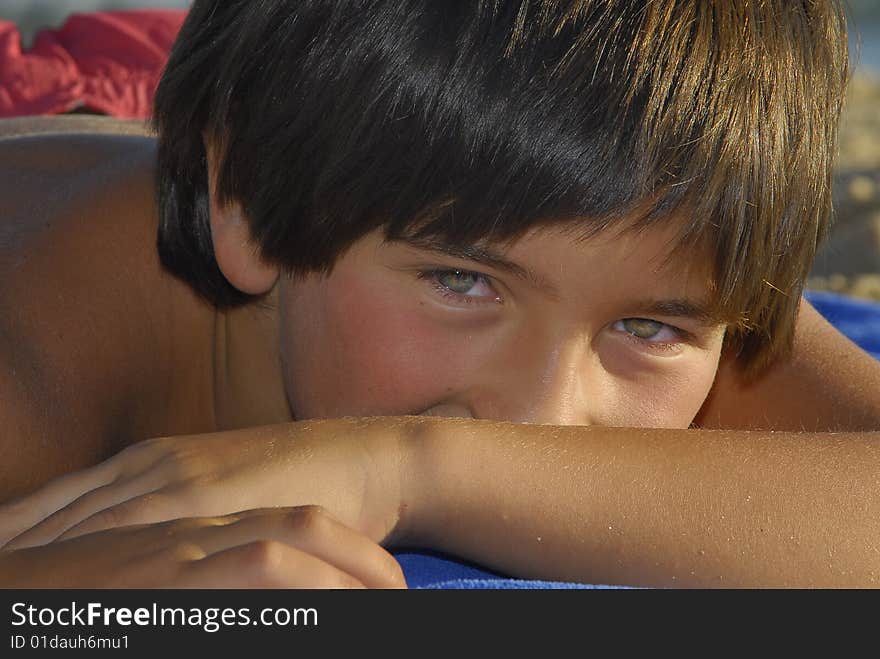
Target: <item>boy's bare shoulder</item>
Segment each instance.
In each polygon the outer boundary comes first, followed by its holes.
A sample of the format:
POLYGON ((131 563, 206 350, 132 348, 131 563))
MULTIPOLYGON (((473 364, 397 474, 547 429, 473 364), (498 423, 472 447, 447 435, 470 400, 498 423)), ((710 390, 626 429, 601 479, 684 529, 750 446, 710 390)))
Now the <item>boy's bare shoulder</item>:
POLYGON ((182 286, 162 270, 156 251, 156 219, 153 186, 154 141, 147 136, 55 132, 0 139, 0 424, 5 428, 0 439, 0 502, 56 475, 98 461, 130 442, 164 412, 163 404, 168 395, 170 330, 180 316, 174 306, 182 286))
MULTIPOLYGON (((153 244, 156 221, 152 190, 153 141, 147 136, 135 136, 53 132, 45 134, 34 133, 0 140, 0 272, 3 276, 0 303, 11 299, 23 305, 51 281, 54 287, 75 287, 79 279, 105 278, 122 263, 130 264, 129 270, 157 263, 153 249, 144 249, 143 241, 149 233, 153 244), (58 277, 63 273, 72 274, 78 275, 71 280, 63 281, 58 277)), ((105 285, 98 283, 97 297, 105 285)))

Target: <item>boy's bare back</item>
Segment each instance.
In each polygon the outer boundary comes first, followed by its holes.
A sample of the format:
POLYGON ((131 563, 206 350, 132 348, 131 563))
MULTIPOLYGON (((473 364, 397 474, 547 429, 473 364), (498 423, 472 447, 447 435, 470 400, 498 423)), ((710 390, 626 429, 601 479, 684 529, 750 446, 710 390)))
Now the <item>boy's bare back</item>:
POLYGON ((210 328, 212 307, 200 302, 190 289, 162 270, 155 249, 156 222, 152 174, 155 152, 153 140, 136 124, 93 118, 60 117, 3 122, 0 161, 7 164, 0 181, 3 220, 0 229, 0 394, 3 431, 0 446, 4 474, 0 481, 0 501, 27 492, 48 479, 95 463, 138 439, 161 435, 171 425, 196 432, 211 431, 211 408, 204 394, 211 346, 194 338, 210 328))

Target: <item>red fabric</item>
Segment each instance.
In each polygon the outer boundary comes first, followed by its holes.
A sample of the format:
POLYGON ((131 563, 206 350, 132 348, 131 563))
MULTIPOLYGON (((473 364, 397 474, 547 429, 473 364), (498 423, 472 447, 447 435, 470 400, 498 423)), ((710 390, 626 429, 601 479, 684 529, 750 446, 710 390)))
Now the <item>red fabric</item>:
POLYGON ((102 113, 127 118, 149 118, 155 90, 172 45, 185 16, 185 10, 140 10, 72 14, 62 28, 39 31, 30 50, 22 51, 20 34, 14 23, 0 20, 0 117, 5 117, 63 113, 81 107, 102 113))

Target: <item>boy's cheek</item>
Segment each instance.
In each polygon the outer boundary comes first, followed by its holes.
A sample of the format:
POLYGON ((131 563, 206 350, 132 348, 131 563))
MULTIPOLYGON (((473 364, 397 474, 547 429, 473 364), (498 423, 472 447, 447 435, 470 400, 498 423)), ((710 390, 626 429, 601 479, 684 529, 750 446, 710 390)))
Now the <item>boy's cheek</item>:
POLYGON ((653 419, 648 415, 649 422, 641 425, 657 427, 680 428, 688 428, 707 397, 713 382, 716 369, 704 363, 696 363, 693 368, 676 372, 663 386, 655 389, 653 404, 654 410, 653 419))
POLYGON ((716 367, 711 359, 695 356, 695 358, 680 362, 665 371, 655 371, 633 378, 609 376, 609 385, 603 392, 601 408, 595 411, 593 418, 598 425, 628 427, 688 428, 705 400, 713 383, 716 367))
POLYGON ((480 343, 487 343, 482 338, 468 342, 458 335, 441 329, 417 314, 411 315, 402 314, 396 317, 386 317, 366 343, 362 337, 353 336, 348 344, 358 369, 351 379, 352 398, 362 400, 373 410, 384 410, 384 414, 418 414, 433 406, 466 396, 478 378, 482 361, 480 343), (387 333, 380 334, 383 327, 387 333))
POLYGON ((627 410, 627 418, 613 425, 636 427, 673 428, 688 428, 701 406, 706 394, 702 389, 691 386, 687 388, 679 388, 673 393, 668 390, 662 391, 656 389, 652 391, 627 410))
POLYGON ((417 304, 405 304, 373 293, 369 298, 357 287, 350 287, 346 293, 327 296, 327 306, 310 305, 312 312, 319 311, 308 323, 294 323, 285 334, 289 354, 287 379, 290 388, 298 393, 292 403, 296 416, 387 415, 417 413, 445 399, 464 386, 468 365, 474 362, 474 343, 464 340, 460 333, 450 331, 428 318, 417 304))

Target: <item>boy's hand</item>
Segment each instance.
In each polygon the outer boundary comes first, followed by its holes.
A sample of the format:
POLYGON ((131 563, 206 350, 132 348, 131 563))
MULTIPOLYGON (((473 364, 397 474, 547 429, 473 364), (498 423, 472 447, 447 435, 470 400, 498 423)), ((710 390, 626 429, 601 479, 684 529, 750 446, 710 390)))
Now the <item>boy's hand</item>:
POLYGON ((343 523, 378 542, 387 538, 397 524, 401 507, 400 468, 404 422, 382 423, 375 420, 344 419, 285 424, 217 433, 156 439, 135 444, 97 466, 53 480, 31 495, 0 506, 0 548, 17 549, 67 539, 105 529, 189 517, 217 516, 249 509, 282 506, 321 505, 343 523))
POLYGON ((214 518, 191 518, 162 523, 108 530, 38 547, 0 552, 0 586, 7 588, 396 588, 407 587, 400 566, 391 555, 368 538, 336 521, 318 507, 305 506, 292 509, 255 510, 214 518))

